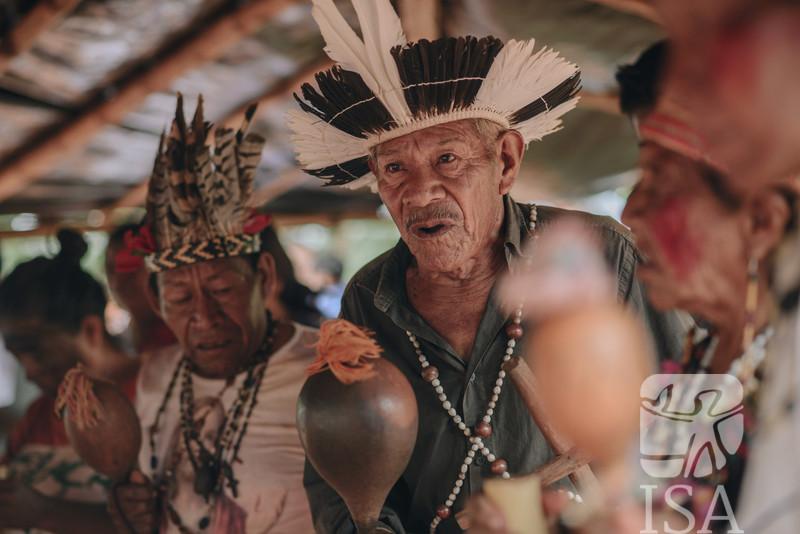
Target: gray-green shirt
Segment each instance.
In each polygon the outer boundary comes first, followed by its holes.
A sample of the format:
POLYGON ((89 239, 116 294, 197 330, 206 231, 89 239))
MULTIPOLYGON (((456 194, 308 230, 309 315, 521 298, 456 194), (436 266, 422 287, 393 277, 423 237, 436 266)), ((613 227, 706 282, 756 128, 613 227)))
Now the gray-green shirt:
MULTIPOLYGON (((404 242, 399 241, 397 245, 362 268, 350 282, 342 300, 342 317, 373 331, 387 358, 405 374, 415 391, 419 408, 419 431, 416 446, 408 467, 389 495, 381 517, 382 522, 398 533, 427 533, 436 508, 447 499, 467 451, 466 439, 443 409, 431 385, 422 379, 418 360, 405 332, 410 331, 417 337, 430 363, 439 369, 439 378, 447 396, 470 427, 478 423, 488 405, 507 342, 505 327, 510 315, 500 310, 493 290, 477 333, 471 355, 465 362, 452 348, 414 309, 407 297, 404 275, 413 257, 404 242)), ((618 279, 618 297, 637 310, 649 327, 661 357, 676 357, 680 354, 684 331, 674 314, 658 314, 647 305, 641 288, 634 278, 638 255, 627 230, 610 218, 539 206, 537 228, 543 232, 551 221, 563 214, 577 215, 597 229, 604 244, 606 258, 618 279)), ((529 474, 550 460, 553 454, 513 386, 509 383, 503 390, 494 412, 491 437, 484 440, 496 456, 506 460, 512 474, 529 474)), ((305 482, 317 533, 354 533, 355 529, 344 503, 307 462, 305 482)), ((506 196, 503 230, 505 254, 509 263, 518 255, 527 235, 526 223, 530 209, 506 196)), ((488 462, 479 454, 470 467, 461 493, 454 506, 456 513, 463 508, 466 498, 481 487, 483 477, 491 475, 488 462)), ((453 516, 439 525, 438 533, 461 532, 453 516)), ((518 343, 515 355, 523 356, 524 343, 518 343)))

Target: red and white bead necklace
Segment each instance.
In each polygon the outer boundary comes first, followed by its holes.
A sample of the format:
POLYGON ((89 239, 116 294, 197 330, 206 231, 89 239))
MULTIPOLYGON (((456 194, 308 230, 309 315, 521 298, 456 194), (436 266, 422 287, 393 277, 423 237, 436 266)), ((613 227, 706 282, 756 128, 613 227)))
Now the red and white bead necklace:
MULTIPOLYGON (((473 429, 469 428, 447 397, 440 382, 438 369, 430 363, 422 351, 418 339, 409 331, 405 331, 420 361, 422 378, 431 384, 443 407, 453 422, 464 435, 468 442, 469 448, 453 487, 445 502, 439 506, 430 526, 430 533, 434 533, 441 522, 450 517, 454 503, 460 493, 470 466, 479 452, 490 462, 492 473, 506 479, 510 478, 507 462, 501 458, 497 458, 482 440, 492 435, 491 421, 505 381, 506 373, 502 366, 512 358, 517 341, 524 333, 521 325, 523 304, 519 303, 506 329, 508 338, 506 350, 495 383, 492 396, 482 419, 473 429)), ((528 224, 529 234, 535 237, 537 218, 537 207, 531 203, 528 224)))

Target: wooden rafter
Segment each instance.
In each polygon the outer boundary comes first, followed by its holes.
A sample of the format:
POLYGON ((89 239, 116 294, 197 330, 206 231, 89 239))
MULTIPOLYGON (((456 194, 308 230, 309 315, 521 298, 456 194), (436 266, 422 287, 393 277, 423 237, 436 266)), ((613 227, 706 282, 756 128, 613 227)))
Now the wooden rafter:
MULTIPOLYGON (((344 219, 375 219, 379 216, 375 210, 368 211, 357 211, 349 212, 345 215, 334 213, 296 214, 272 214, 273 220, 279 225, 286 226, 313 223, 325 225, 332 225, 344 219)), ((111 231, 115 227, 110 220, 99 226, 91 226, 87 224, 74 224, 70 223, 58 224, 47 223, 32 230, 20 231, 0 230, 0 240, 9 239, 37 237, 55 235, 60 228, 69 228, 82 233, 86 232, 111 231)))
MULTIPOLYGON (((256 99, 259 107, 259 112, 262 112, 270 106, 281 101, 292 93, 298 90, 302 84, 313 80, 315 74, 320 71, 325 70, 333 66, 332 60, 325 57, 300 68, 297 72, 279 81, 273 85, 262 95, 256 99)), ((234 111, 230 113, 221 121, 218 124, 228 127, 238 127, 241 123, 244 117, 245 111, 252 102, 247 102, 234 111)))
POLYGON ((659 13, 650 1, 646 0, 589 0, 589 1, 609 7, 618 11, 638 16, 657 24, 661 24, 661 19, 659 13))
POLYGON ((0 73, 4 72, 13 58, 30 49, 38 36, 56 24, 76 7, 80 0, 40 0, 3 38, 0 47, 0 73))
MULTIPOLYGON (((441 0, 399 0, 398 7, 408 39, 414 41, 422 38, 433 39, 441 37, 441 0)), ((325 58, 302 69, 292 76, 280 81, 257 100, 259 104, 259 111, 262 111, 275 102, 281 100, 294 91, 303 83, 311 79, 316 72, 331 67, 332 63, 329 59, 325 58)), ((108 208, 107 213, 119 208, 139 206, 143 204, 146 197, 147 185, 147 179, 133 188, 121 198, 108 208)), ((239 107, 217 123, 229 127, 236 127, 242 120, 249 102, 239 107)), ((262 198, 266 193, 260 190, 257 194, 261 205, 275 195, 270 194, 267 198, 262 198)))
POLYGON ((128 73, 108 90, 102 91, 75 116, 57 127, 50 127, 37 138, 33 139, 0 164, 0 201, 12 196, 53 168, 66 155, 82 147, 99 131, 108 124, 117 122, 143 102, 150 93, 164 89, 175 79, 189 70, 216 58, 233 45, 256 31, 288 5, 297 0, 254 0, 244 3, 232 0, 197 23, 193 23, 176 41, 166 44, 159 53, 153 55, 161 60, 154 63, 148 58, 128 73), (102 96, 110 93, 114 95, 109 98, 102 96))
MULTIPOLYGON (((316 72, 329 68, 332 64, 330 60, 326 58, 314 62, 300 69, 296 73, 277 82, 257 100, 259 107, 259 112, 263 112, 267 107, 282 100, 295 91, 304 83, 312 79, 316 72)), ((108 214, 119 208, 142 206, 146 198, 148 181, 146 177, 140 184, 131 189, 122 197, 105 210, 108 214)), ((229 127, 237 127, 243 119, 245 111, 250 104, 248 102, 230 113, 217 123, 229 127)), ((269 199, 263 199, 262 203, 269 199)))

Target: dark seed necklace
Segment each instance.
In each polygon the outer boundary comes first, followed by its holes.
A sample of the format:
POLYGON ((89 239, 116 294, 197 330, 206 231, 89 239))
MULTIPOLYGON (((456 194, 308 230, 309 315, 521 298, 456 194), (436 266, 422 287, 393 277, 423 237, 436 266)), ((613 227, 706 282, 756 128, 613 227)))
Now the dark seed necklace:
MULTIPOLYGON (((156 440, 162 417, 165 412, 180 376, 181 386, 179 396, 181 437, 187 456, 195 474, 194 491, 209 504, 209 512, 200 519, 197 526, 202 531, 210 525, 210 517, 218 496, 222 494, 226 485, 235 499, 238 495, 238 481, 234 474, 233 465, 241 462, 239 451, 255 406, 266 369, 266 361, 274 347, 274 339, 277 323, 268 313, 268 329, 264 342, 248 365, 246 376, 240 387, 234 400, 218 430, 213 446, 209 448, 203 443, 195 426, 194 407, 193 365, 185 356, 179 361, 171 378, 153 424, 149 429, 149 442, 151 453, 151 469, 155 472, 160 462, 156 454, 156 440)), ((178 454, 173 450, 173 464, 163 472, 159 486, 163 498, 166 503, 169 518, 178 528, 182 534, 191 534, 170 502, 169 485, 173 482, 178 454)))

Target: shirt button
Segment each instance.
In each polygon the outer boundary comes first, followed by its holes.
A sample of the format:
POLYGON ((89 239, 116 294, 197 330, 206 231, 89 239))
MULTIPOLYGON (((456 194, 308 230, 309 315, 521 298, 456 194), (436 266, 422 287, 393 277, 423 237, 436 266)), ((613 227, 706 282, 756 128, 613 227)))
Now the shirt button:
POLYGON ((481 455, 477 457, 473 463, 479 467, 482 467, 488 464, 485 456, 481 455))

